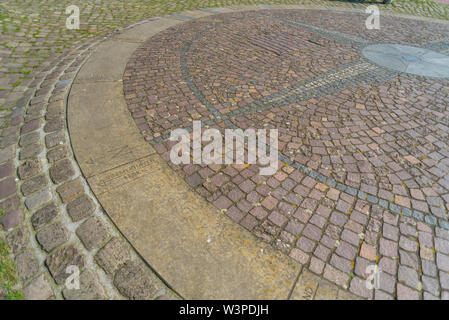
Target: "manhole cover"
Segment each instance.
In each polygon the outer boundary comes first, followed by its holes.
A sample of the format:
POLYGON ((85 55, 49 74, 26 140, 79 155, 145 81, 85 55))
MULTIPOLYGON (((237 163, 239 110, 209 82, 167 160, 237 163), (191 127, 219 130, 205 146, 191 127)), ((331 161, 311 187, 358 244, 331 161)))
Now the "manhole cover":
POLYGON ((365 47, 362 51, 363 56, 376 64, 396 71, 423 76, 428 77, 449 78, 449 56, 447 55, 430 50, 406 45, 394 44, 375 44, 365 47))

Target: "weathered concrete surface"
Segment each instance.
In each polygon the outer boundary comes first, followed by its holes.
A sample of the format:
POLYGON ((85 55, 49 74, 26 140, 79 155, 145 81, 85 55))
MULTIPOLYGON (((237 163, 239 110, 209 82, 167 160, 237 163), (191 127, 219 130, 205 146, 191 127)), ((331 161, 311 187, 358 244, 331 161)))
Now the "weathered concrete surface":
POLYGON ((253 235, 224 216, 190 189, 157 154, 93 177, 89 181, 92 188, 111 217, 130 241, 161 276, 184 298, 195 299, 286 299, 302 267, 269 245, 255 239, 253 235))
POLYGON ((143 140, 129 115, 123 97, 121 82, 95 82, 97 83, 77 84, 73 85, 69 100, 68 120, 69 124, 69 131, 76 158, 82 169, 84 175, 88 178, 95 174, 109 170, 118 166, 146 156, 155 152, 143 140))
POLYGON ((182 22, 178 20, 172 19, 165 17, 160 18, 155 18, 150 21, 137 25, 113 37, 113 39, 125 41, 129 41, 142 42, 146 40, 155 34, 159 32, 182 22))
POLYGON ((129 55, 136 50, 139 45, 137 42, 129 42, 114 40, 108 40, 99 45, 95 52, 92 55, 83 68, 83 72, 78 75, 76 79, 76 83, 84 83, 96 81, 118 81, 122 78, 129 55))
POLYGON ((326 280, 325 280, 306 270, 304 270, 301 274, 290 297, 291 300, 359 300, 360 298, 346 291, 339 288, 333 284, 326 280))

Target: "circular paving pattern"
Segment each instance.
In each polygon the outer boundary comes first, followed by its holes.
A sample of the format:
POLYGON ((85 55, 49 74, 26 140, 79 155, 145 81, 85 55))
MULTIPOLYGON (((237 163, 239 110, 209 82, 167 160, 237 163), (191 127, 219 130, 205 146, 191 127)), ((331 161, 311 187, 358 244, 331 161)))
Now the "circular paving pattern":
POLYGON ((406 45, 392 44, 376 44, 365 47, 362 51, 364 57, 378 65, 397 71, 427 77, 449 78, 449 56, 423 48, 415 47, 406 45))
POLYGON ((383 16, 381 30, 366 30, 365 24, 366 15, 314 10, 262 10, 215 15, 184 23, 157 34, 141 46, 129 61, 123 79, 124 93, 130 111, 143 136, 195 190, 234 220, 302 263, 309 263, 313 272, 322 273, 325 264, 329 264, 344 274, 359 273, 354 266, 379 260, 397 263, 398 251, 387 246, 401 238, 414 244, 400 246, 411 258, 402 264, 418 269, 424 266, 418 253, 418 239, 408 239, 414 232, 397 233, 399 222, 433 230, 448 229, 449 191, 449 84, 448 75, 449 25, 418 21, 402 18, 383 16), (169 161, 170 148, 175 143, 168 140, 171 131, 180 128, 191 130, 194 120, 201 120, 205 128, 278 129, 280 167, 274 176, 260 176, 258 165, 174 165, 169 161))

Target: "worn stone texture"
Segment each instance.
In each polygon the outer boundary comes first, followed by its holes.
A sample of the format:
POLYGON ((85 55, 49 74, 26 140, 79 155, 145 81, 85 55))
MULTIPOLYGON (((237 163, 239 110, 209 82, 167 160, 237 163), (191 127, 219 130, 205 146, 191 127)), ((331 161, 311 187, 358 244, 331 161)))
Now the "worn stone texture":
POLYGON ((56 184, 58 184, 68 179, 73 176, 75 172, 70 161, 68 159, 64 159, 57 162, 51 167, 49 171, 52 181, 56 184))
POLYGON ((43 274, 38 277, 32 281, 23 289, 23 294, 26 300, 46 300, 52 297, 53 296, 53 292, 49 282, 47 278, 46 278, 43 274))
POLYGON ((130 256, 129 252, 121 240, 117 238, 113 238, 102 248, 99 250, 95 256, 95 259, 100 266, 105 270, 105 272, 112 275, 125 263, 130 260, 130 256))
POLYGON ((25 282, 26 281, 33 277, 39 270, 39 263, 33 252, 31 250, 27 250, 22 253, 16 256, 15 260, 17 272, 20 279, 25 282))
POLYGON ((104 300, 108 298, 103 288, 93 272, 89 270, 85 270, 80 276, 79 279, 80 289, 72 289, 64 288, 62 292, 64 299, 69 300, 104 300))
POLYGON ((82 195, 84 191, 83 185, 81 183, 80 179, 76 179, 68 182, 58 187, 56 190, 60 197, 63 203, 65 203, 75 199, 76 198, 82 195))
POLYGON ((31 221, 34 228, 34 229, 38 229, 43 226, 49 223, 55 219, 60 214, 60 210, 58 206, 56 204, 52 203, 36 211, 32 217, 31 216, 31 221))
POLYGON ((94 204, 90 198, 86 195, 83 195, 73 200, 67 204, 67 210, 69 215, 74 222, 78 221, 92 214, 95 209, 94 204))
POLYGON ((52 251, 55 248, 65 243, 69 238, 69 234, 68 230, 64 227, 62 223, 57 222, 40 230, 36 235, 37 240, 44 250, 48 252, 52 251))
POLYGON ((148 300, 153 298, 156 293, 156 287, 152 283, 151 279, 145 270, 136 263, 131 261, 129 261, 120 269, 116 272, 114 279, 114 283, 117 288, 123 295, 132 300, 148 300))
POLYGON ((60 248, 54 251, 48 255, 46 260, 46 264, 50 272, 54 279, 57 284, 62 284, 69 275, 66 272, 66 268, 71 265, 77 266, 81 271, 84 266, 85 262, 84 256, 80 253, 78 249, 72 245, 68 245, 70 246, 60 248))
POLYGON ((26 247, 29 239, 29 234, 27 228, 23 226, 17 228, 12 231, 6 236, 6 240, 9 245, 14 253, 19 253, 22 249, 26 247))
POLYGON ((76 235, 77 234, 84 245, 88 250, 91 250, 99 245, 105 241, 109 237, 109 233, 102 220, 98 217, 92 217, 84 221, 76 231, 76 235))

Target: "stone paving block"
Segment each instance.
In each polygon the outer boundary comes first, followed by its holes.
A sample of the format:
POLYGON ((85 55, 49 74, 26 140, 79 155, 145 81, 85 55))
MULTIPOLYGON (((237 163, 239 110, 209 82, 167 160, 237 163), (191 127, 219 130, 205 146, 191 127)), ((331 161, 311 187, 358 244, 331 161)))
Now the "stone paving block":
POLYGON ((116 272, 114 279, 114 284, 121 293, 128 298, 132 300, 143 300, 152 299, 156 293, 156 288, 145 270, 135 262, 129 261, 122 267, 116 272))
POLYGON ((38 132, 33 132, 25 135, 21 135, 19 142, 19 146, 22 147, 38 142, 40 138, 40 136, 38 132))
POLYGON ((58 131, 64 129, 65 125, 65 123, 64 119, 60 118, 58 119, 48 120, 44 127, 44 131, 47 133, 58 131))
POLYGON ((13 228, 20 224, 23 220, 23 213, 21 209, 20 209, 7 213, 0 217, 0 222, 2 225, 4 230, 8 230, 13 228))
POLYGON ((449 290, 449 274, 446 272, 444 272, 440 271, 439 274, 440 279, 440 284, 443 289, 448 290, 449 290))
POLYGON ((290 253, 290 257, 291 257, 297 261, 302 264, 306 264, 310 258, 310 255, 303 251, 297 248, 293 248, 290 253))
POLYGON ((17 133, 13 133, 13 134, 4 137, 0 137, 0 149, 2 149, 13 146, 16 144, 18 138, 18 134, 17 133))
POLYGON ((84 245, 88 250, 91 250, 97 246, 102 243, 109 237, 109 233, 103 222, 100 218, 96 217, 92 217, 84 221, 76 231, 76 235, 77 234, 84 245))
POLYGON ((36 130, 39 129, 41 124, 40 119, 34 119, 36 120, 32 120, 24 124, 21 129, 21 133, 22 135, 36 130))
POLYGON ((400 300, 419 300, 419 295, 418 291, 410 289, 410 288, 401 284, 397 284, 397 299, 400 300))
POLYGON ((0 163, 3 163, 13 158, 14 156, 14 151, 15 153, 14 145, 13 147, 12 145, 8 147, 3 149, 0 149, 0 163))
POLYGON ((49 169, 50 176, 52 180, 55 184, 58 184, 68 179, 73 176, 75 172, 70 161, 68 159, 64 159, 57 162, 49 169))
POLYGON ((336 269, 330 265, 326 264, 325 270, 323 275, 326 279, 339 285, 346 288, 349 280, 349 275, 346 274, 336 269))
POLYGON ((357 248, 344 241, 340 241, 340 242, 335 252, 339 255, 345 258, 350 260, 354 259, 357 253, 357 248))
POLYGON ((422 279, 423 290, 424 290, 435 296, 438 296, 440 292, 440 288, 439 283, 437 279, 426 276, 423 276, 422 279))
POLYGON ((30 300, 46 300, 53 296, 53 292, 51 286, 49 282, 43 274, 38 277, 32 281, 24 288, 23 293, 25 299, 30 300))
POLYGON ((22 160, 23 160, 34 157, 40 154, 43 150, 43 146, 39 143, 34 143, 26 146, 22 147, 19 153, 19 159, 22 160))
POLYGON ((422 260, 422 270, 423 274, 435 277, 437 276, 437 269, 436 264, 432 261, 430 261, 422 260))
POLYGON ((0 179, 2 179, 9 176, 13 173, 13 166, 11 162, 8 162, 1 165, 0 166, 0 179))
POLYGON ((56 190, 60 197, 63 203, 69 202, 82 195, 84 191, 84 189, 80 179, 76 179, 68 182, 56 188, 56 190))
POLYGON ((309 269, 313 272, 317 274, 322 274, 325 266, 325 262, 313 256, 312 255, 311 261, 309 267, 309 269))
POLYGON ((22 253, 16 256, 15 260, 17 272, 20 279, 25 282, 33 277, 39 270, 39 263, 37 259, 32 251, 28 249, 22 253))
POLYGON ((443 270, 441 271, 449 272, 449 256, 437 252, 436 257, 436 262, 438 269, 443 270))
POLYGON ((74 222, 81 220, 86 217, 90 215, 94 212, 95 208, 94 204, 90 197, 86 195, 83 195, 73 200, 67 204, 67 211, 69 215, 74 222))
POLYGON ((13 211, 18 209, 19 208, 20 200, 18 196, 16 195, 13 196, 8 198, 0 202, 0 210, 1 210, 6 214, 13 211))
POLYGON ((398 271, 398 280, 403 282, 409 286, 416 289, 417 291, 419 282, 419 277, 417 271, 408 267, 407 267, 400 265, 398 271))
MULTIPOLYGON (((389 273, 394 274, 397 267, 397 261, 390 259, 400 256, 401 267, 409 266, 417 271, 420 257, 424 274, 435 274, 437 266, 446 273, 446 258, 448 254, 444 247, 435 245, 436 254, 432 254, 432 245, 423 246, 424 242, 420 237, 419 244, 413 239, 417 236, 413 228, 403 233, 401 228, 401 239, 398 244, 396 225, 406 217, 411 217, 415 221, 420 219, 422 224, 434 226, 437 222, 440 227, 435 227, 436 234, 441 236, 442 228, 448 223, 443 220, 449 207, 443 210, 443 206, 448 200, 439 196, 446 193, 449 187, 447 179, 441 179, 435 185, 438 189, 425 188, 419 189, 423 185, 429 185, 435 181, 429 181, 428 175, 434 177, 443 178, 445 169, 442 165, 446 156, 442 151, 445 146, 440 134, 444 129, 441 123, 434 127, 423 124, 428 120, 426 113, 420 116, 419 120, 408 118, 409 110, 420 109, 426 109, 429 105, 436 104, 433 97, 441 94, 440 86, 430 85, 426 87, 428 81, 419 81, 423 87, 422 91, 431 90, 432 95, 412 92, 405 98, 393 84, 387 88, 381 83, 368 82, 371 86, 373 96, 378 97, 382 104, 372 104, 368 101, 347 101, 361 95, 358 87, 350 87, 343 91, 341 87, 337 92, 330 92, 326 91, 324 95, 302 98, 294 98, 299 101, 297 107, 303 114, 301 119, 305 125, 299 127, 311 128, 314 139, 309 141, 303 140, 301 136, 304 132, 292 127, 291 120, 283 115, 292 113, 290 107, 281 104, 262 117, 260 112, 254 116, 242 112, 247 112, 245 106, 262 96, 266 99, 270 98, 266 92, 259 92, 258 79, 253 77, 256 82, 250 86, 250 100, 239 100, 242 95, 232 96, 233 87, 223 81, 217 80, 213 88, 224 89, 230 100, 236 98, 238 102, 225 112, 235 112, 239 115, 244 115, 242 125, 247 127, 257 125, 262 120, 275 127, 282 127, 281 145, 303 153, 296 156, 294 166, 285 166, 281 164, 278 172, 268 185, 268 190, 254 174, 253 165, 249 168, 241 167, 232 176, 232 183, 236 186, 251 187, 247 194, 241 194, 250 201, 245 200, 250 209, 246 210, 242 209, 245 205, 243 201, 229 205, 222 202, 226 195, 233 202, 237 201, 224 192, 230 184, 226 183, 231 175, 222 174, 219 167, 213 168, 211 176, 214 195, 207 194, 213 201, 220 199, 221 207, 230 210, 237 207, 245 212, 234 213, 235 220, 241 220, 246 213, 250 211, 252 204, 259 202, 271 192, 270 188, 279 188, 274 190, 271 198, 276 200, 276 204, 266 202, 262 205, 268 210, 267 215, 271 217, 270 221, 279 226, 290 225, 288 232, 297 236, 303 232, 304 224, 290 224, 291 220, 290 213, 293 204, 303 206, 304 213, 301 217, 306 225, 320 228, 325 226, 325 234, 310 232, 313 228, 309 227, 304 230, 309 238, 317 241, 321 239, 322 243, 334 250, 333 240, 340 239, 359 250, 361 255, 371 261, 377 261, 376 250, 379 242, 379 256, 385 255, 381 260, 389 273), (365 241, 360 248, 356 238, 351 238, 346 231, 344 240, 340 235, 343 228, 357 234, 366 228, 365 241), (323 204, 333 209, 337 204, 337 209, 344 213, 332 212, 316 215, 318 211, 317 207, 323 204), (286 220, 281 223, 275 219, 274 206, 278 207, 281 213, 285 213, 286 220), (378 203, 380 208, 390 208, 395 214, 384 213, 382 229, 382 213, 378 213, 374 203, 378 203), (367 212, 353 206, 360 201, 368 203, 368 208, 367 212), (319 115, 322 120, 309 118, 306 111, 313 107, 319 107, 313 110, 314 117, 319 115), (306 194, 295 198, 288 190, 297 190, 306 194), (374 118, 373 123, 361 121, 367 116, 374 118), (316 138, 315 132, 327 136, 325 140, 316 138), (328 177, 328 173, 322 170, 323 166, 333 170, 329 172, 332 177, 328 177), (345 176, 341 176, 336 168, 344 168, 345 176), (303 204, 295 203, 296 199, 301 199, 305 197, 303 204), (378 194, 383 199, 387 199, 393 203, 379 199, 373 195, 378 194), (392 113, 398 118, 397 122, 390 119, 392 113), (329 93, 333 93, 330 102, 326 96, 329 93), (358 215, 357 223, 352 222, 352 218, 358 215), (379 239, 378 234, 381 230, 384 238, 379 239), (389 111, 392 105, 396 106, 393 113, 389 111), (327 199, 323 196, 330 186, 327 199), (334 226, 327 225, 328 221, 334 222, 334 226), (426 128, 425 136, 420 130, 426 128), (398 204, 410 208, 401 208, 398 204), (406 140, 402 135, 408 134, 406 140), (225 194, 220 198, 222 190, 225 194), (436 217, 429 215, 430 211, 436 217), (338 116, 334 113, 338 109, 338 116), (254 189, 250 186, 254 182, 254 189), (426 154, 421 158, 420 154, 426 154), (372 204, 373 210, 369 210, 372 204), (413 199, 409 198, 410 193, 413 199), (273 180, 277 181, 276 185, 273 180)), ((54 132, 45 136, 47 147, 55 148, 46 154, 50 163, 58 162, 67 155, 65 146, 60 146, 59 142, 65 142, 63 127, 65 126, 63 104, 66 90, 72 79, 63 80, 59 76, 59 72, 63 70, 61 62, 58 66, 57 72, 50 73, 44 83, 34 97, 34 92, 28 93, 28 97, 33 96, 25 118, 21 115, 25 109, 19 112, 17 107, 13 112, 15 116, 1 132, 0 147, 9 146, 7 150, 0 151, 0 163, 10 160, 14 155, 14 148, 9 147, 14 141, 20 128, 23 133, 31 132, 41 126, 40 119, 47 107, 45 131, 54 132), (56 84, 56 88, 50 97, 50 92, 56 84), (52 102, 47 106, 47 98, 52 102)), ((146 128, 146 140, 151 140, 154 134, 159 135, 159 130, 169 130, 171 124, 180 125, 183 119, 192 115, 203 117, 210 110, 202 110, 196 111, 192 102, 192 108, 197 114, 176 114, 184 110, 183 105, 175 110, 174 106, 163 106, 158 104, 158 110, 153 110, 149 107, 145 112, 136 110, 138 103, 132 100, 138 97, 150 98, 150 105, 157 105, 151 98, 157 95, 172 97, 172 91, 164 92, 157 91, 153 92, 143 84, 139 89, 144 93, 136 95, 132 88, 134 79, 139 77, 125 79, 124 86, 125 97, 133 115, 139 128, 146 128), (159 122, 158 115, 164 117, 163 121, 159 122), (165 117, 169 113, 170 118, 165 117)), ((34 156, 41 152, 41 144, 33 133, 29 133, 19 142, 22 148, 19 158, 23 159, 34 156)), ((403 34, 402 29, 407 29, 407 21, 399 18, 392 18, 387 15, 385 21, 392 31, 388 36, 391 41, 406 41, 403 34), (397 23, 401 28, 392 27, 397 23)), ((335 50, 330 51, 337 53, 330 62, 324 59, 314 71, 318 74, 335 68, 339 61, 338 54, 343 52, 345 57, 358 58, 358 54, 348 50, 341 50, 338 45, 335 50)), ((272 226, 264 221, 265 217, 259 220, 247 214, 241 224, 258 233, 262 228, 266 231, 272 226)), ((308 29, 310 34, 318 36, 331 43, 347 42, 343 32, 333 32, 333 37, 326 39, 329 35, 324 25, 323 30, 317 33, 315 29, 308 29)), ((27 207, 33 211, 39 208, 52 198, 48 193, 40 193, 31 202, 28 198, 25 203, 27 207)), ((39 215, 33 215, 35 220, 34 227, 39 228, 52 221, 57 214, 52 211, 43 212, 39 215)), ((73 221, 78 221, 89 215, 90 209, 85 209, 88 205, 79 204, 71 207, 73 221)), ((426 40, 431 37, 436 37, 440 32, 433 32, 434 25, 429 23, 428 34, 425 27, 418 31, 413 28, 418 40, 420 36, 426 40)), ((272 234, 267 233, 275 243, 282 241, 288 242, 289 237, 285 231, 274 228, 270 228, 277 231, 272 234)), ((179 99, 181 103, 196 99, 194 95, 202 92, 190 93, 188 88, 181 90, 179 97, 173 96, 174 100, 179 99), (189 97, 185 97, 185 93, 189 91, 189 97)), ((217 69, 207 67, 210 62, 203 58, 202 65, 197 67, 192 60, 194 70, 198 70, 198 79, 209 79, 209 75, 203 78, 202 69, 212 70, 217 69)), ((310 258, 309 254, 296 247, 291 253, 299 260, 308 262, 310 258)), ((192 187, 198 190, 202 188, 207 193, 198 177, 205 178, 199 175, 197 169, 188 174, 198 174, 193 180, 189 180, 192 187)), ((30 91, 27 84, 22 84, 11 93, 20 96, 24 90, 30 91)), ((62 201, 71 203, 80 198, 81 194, 77 192, 65 200, 60 193, 62 201)), ((214 63, 226 63, 227 56, 217 52, 214 63)), ((138 64, 137 58, 129 66, 123 77, 136 72, 131 72, 138 64)), ((316 270, 320 270, 322 266, 319 259, 312 258, 316 270)), ((401 288, 401 295, 405 296, 409 293, 406 286, 399 284, 401 288)), ((314 254, 328 257, 331 253, 319 252, 317 245, 314 254)), ((343 23, 336 28, 352 30, 351 25, 343 23)), ((310 11, 302 18, 313 19, 315 15, 314 11, 310 11)), ((353 255, 340 248, 339 253, 348 258, 353 255)), ((187 27, 189 31, 195 32, 194 26, 186 23, 181 28, 187 27)), ((297 77, 310 78, 310 74, 304 74, 298 71, 297 77)), ((75 74, 77 66, 71 66, 68 74, 75 74)), ((40 170, 29 173, 28 179, 39 174, 40 170)), ((274 58, 266 66, 272 67, 277 65, 274 58)), ((38 70, 49 71, 57 63, 38 70)), ((157 72, 169 72, 170 68, 159 68, 157 72)), ((219 72, 224 75, 233 64, 227 64, 230 66, 219 72)), ((382 82, 392 78, 384 74, 383 80, 375 80, 382 82)), ((30 194, 39 190, 31 188, 25 194, 30 194)), ((357 41, 358 36, 352 34, 351 41, 357 41)), ((216 99, 208 94, 204 100, 216 99)), ((325 44, 321 44, 322 49, 329 51, 325 44)), ((8 80, 5 84, 10 87, 13 82, 8 80)), ((357 83, 365 83, 357 77, 357 83)), ((1 96, 0 103, 7 101, 1 96)), ((146 78, 151 79, 152 74, 147 74, 146 78)), ((433 298, 424 293, 424 298, 433 298)), ((240 46, 239 50, 244 50, 246 46, 240 46)), ((341 62, 353 61, 345 58, 341 62)), ((32 84, 39 84, 36 78, 32 84)), ((327 79, 318 77, 320 82, 327 79)), ((403 80, 407 83, 403 86, 408 87, 408 80, 403 80)), ((310 63, 310 68, 314 69, 314 64, 310 63)), ((218 99, 228 99, 227 95, 218 99)), ((16 54, 21 52, 19 45, 16 54)), ((312 244, 311 253, 316 245, 312 244)), ((269 88, 276 92, 278 88, 269 88)), ((61 183, 73 176, 61 180, 61 183)), ((224 111, 220 106, 218 112, 224 111)), ((146 60, 154 60, 141 56, 146 60)), ((80 58, 76 64, 82 63, 80 58)), ((6 173, 5 177, 9 177, 10 173, 6 173)), ((55 180, 50 171, 51 179, 55 180)), ((330 13, 322 12, 324 16, 330 13)), ((9 66, 14 68, 14 62, 9 66)), ((25 189, 29 184, 23 184, 25 189)), ((22 81, 30 80, 26 77, 22 81)), ((262 218, 262 214, 255 215, 262 218)), ((331 272, 327 270, 328 277, 331 272)), ((246 23, 246 28, 251 30, 246 23)), ((300 29, 306 28, 305 24, 300 29)), ((284 60, 288 55, 283 55, 284 60)), ((203 57, 199 52, 199 58, 203 57)), ((308 59, 307 55, 302 59, 308 59)), ((401 75, 405 79, 409 79, 405 76, 401 75)), ((22 101, 23 105, 28 101, 22 101)), ((299 218, 299 215, 292 219, 299 218)))
POLYGON ((49 254, 46 259, 46 264, 52 276, 57 284, 62 284, 70 274, 66 273, 67 266, 77 266, 81 270, 85 264, 85 260, 84 256, 80 253, 78 249, 72 245, 68 246, 57 249, 49 254))
POLYGON ((38 208, 52 200, 52 195, 50 191, 51 190, 45 189, 43 190, 38 192, 34 194, 33 194, 26 198, 25 203, 26 207, 31 211, 38 208))
POLYGON ((14 253, 16 254, 20 252, 21 250, 25 248, 28 242, 29 238, 28 230, 23 226, 22 226, 13 230, 6 236, 6 240, 9 245, 14 253))
POLYGON ((22 193, 25 197, 47 186, 48 182, 46 177, 44 175, 40 175, 35 177, 34 177, 22 183, 21 188, 22 193))
POLYGON ((112 238, 104 247, 99 250, 95 256, 95 259, 100 266, 104 269, 106 273, 110 274, 114 274, 123 264, 130 260, 130 256, 129 252, 120 239, 116 238, 112 238))
POLYGON ((46 147, 48 148, 52 148, 61 144, 65 143, 65 136, 63 131, 57 131, 59 132, 54 132, 46 135, 45 138, 46 147))
POLYGON ((18 169, 18 175, 20 179, 24 180, 34 176, 41 172, 41 164, 39 158, 34 158, 32 159, 26 160, 18 169))
POLYGON ((381 254, 388 257, 394 258, 398 256, 398 244, 392 241, 387 240, 382 238, 381 240, 380 238, 380 251, 379 249, 380 254, 381 254))
POLYGON ((36 230, 52 221, 60 214, 60 210, 56 204, 52 203, 36 211, 31 218, 31 221, 33 226, 36 230))
POLYGON ((103 288, 98 279, 93 272, 89 270, 86 270, 80 275, 79 279, 80 289, 72 289, 64 288, 62 292, 63 295, 66 300, 104 300, 108 298, 103 288))
POLYGON ((366 285, 366 281, 365 280, 358 277, 355 277, 351 280, 349 290, 353 293, 359 296, 369 299, 373 297, 373 293, 374 289, 368 289, 366 285))
POLYGON ((69 238, 69 234, 66 228, 59 221, 53 224, 40 230, 36 235, 37 240, 44 250, 48 252, 52 251, 55 248, 67 242, 69 238))
POLYGON ((7 178, 0 181, 0 199, 6 198, 7 197, 15 193, 17 189, 16 188, 16 184, 14 178, 10 177, 12 178, 7 178))
POLYGON ((390 294, 393 294, 395 289, 396 282, 396 278, 384 272, 382 272, 382 268, 378 278, 379 282, 378 284, 379 286, 378 288, 390 294))
POLYGON ((47 152, 47 158, 49 162, 50 163, 54 163, 65 158, 69 156, 69 153, 67 147, 64 145, 60 146, 58 146, 52 149, 47 152))

